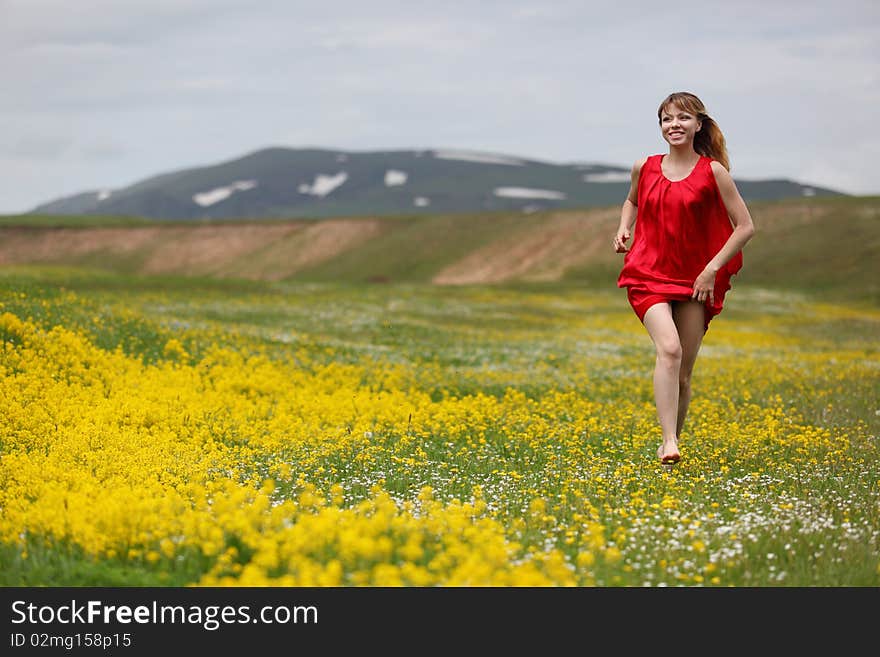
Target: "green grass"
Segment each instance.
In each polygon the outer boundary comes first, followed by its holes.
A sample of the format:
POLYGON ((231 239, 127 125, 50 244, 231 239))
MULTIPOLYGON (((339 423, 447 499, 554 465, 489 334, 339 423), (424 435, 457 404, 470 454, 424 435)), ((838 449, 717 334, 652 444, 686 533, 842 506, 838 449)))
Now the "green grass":
POLYGON ((815 199, 809 202, 794 201, 754 204, 752 212, 758 232, 744 252, 745 262, 739 280, 768 287, 805 292, 828 299, 840 298, 875 305, 880 304, 880 197, 868 197, 815 199))
MULTIPOLYGON (((745 264, 735 283, 806 293, 826 299, 840 299, 877 307, 880 295, 880 196, 858 197, 821 197, 775 201, 755 201, 749 205, 758 232, 744 250, 745 264)), ((579 216, 579 210, 525 214, 505 212, 388 217, 379 218, 381 229, 377 235, 344 252, 312 264, 296 272, 289 280, 302 282, 389 283, 422 283, 483 247, 487 247, 536 224, 548 223, 557 215, 579 216)), ((30 226, 39 231, 66 227, 136 227, 180 224, 172 221, 159 222, 133 217, 51 216, 23 215, 0 217, 0 227, 30 226)), ((161 237, 137 253, 124 255, 106 251, 68 257, 62 249, 52 265, 98 268, 129 275, 140 273, 146 258, 160 256, 165 243, 161 237)), ((590 259, 569 268, 557 284, 597 287, 614 286, 623 258, 609 249, 599 249, 590 259)), ((321 221, 321 219, 275 219, 261 220, 226 220, 189 222, 194 231, 199 225, 247 223, 272 225, 289 221, 321 221)), ((616 206, 609 209, 611 218, 606 228, 594 226, 591 230, 602 245, 616 229, 616 206)), ((248 258, 227 264, 224 275, 232 280, 248 258)), ((554 254, 548 252, 546 264, 553 265, 554 254)), ((529 284, 510 280, 509 285, 529 284)))
MULTIPOLYGON (((791 291, 829 300, 839 299, 875 307, 880 303, 880 196, 858 197, 821 197, 775 201, 754 201, 749 206, 758 232, 744 249, 744 267, 733 284, 791 291)), ((302 268, 288 280, 294 282, 415 284, 429 282, 434 275, 484 247, 491 247, 533 225, 551 222, 556 215, 578 216, 579 210, 525 214, 518 213, 446 214, 379 218, 380 232, 353 248, 302 268)), ((129 275, 140 274, 147 259, 159 257, 166 242, 159 238, 136 253, 125 255, 105 251, 82 255, 68 255, 60 244, 57 256, 45 264, 94 268, 129 275)), ((159 222, 130 217, 50 216, 23 215, 0 217, 0 227, 30 226, 43 232, 59 228, 171 226, 181 222, 159 222)), ((596 288, 614 287, 623 257, 603 248, 580 264, 571 266, 555 284, 596 288)), ((593 234, 580 236, 586 246, 593 239, 604 245, 617 228, 617 206, 603 210, 608 214, 607 226, 591 224, 593 234)), ((218 253, 218 274, 233 280, 259 253, 238 256, 226 263, 218 253)), ((190 222, 194 230, 200 225, 247 223, 272 224, 322 220, 277 218, 266 220, 234 220, 190 222)), ((555 253, 547 253, 544 264, 552 267, 555 253)), ((510 280, 505 284, 530 286, 526 281, 510 280)))
MULTIPOLYGON (((877 368, 878 314, 869 298, 826 303, 824 294, 736 283, 722 315, 713 322, 695 373, 695 401, 686 450, 698 467, 684 466, 671 479, 655 472, 650 341, 627 304, 624 292, 612 286, 589 287, 577 282, 451 287, 405 284, 269 282, 123 275, 91 270, 23 267, 0 274, 0 309, 46 326, 61 325, 90 336, 97 345, 157 362, 169 337, 180 338, 196 363, 212 342, 286 361, 297 349, 309 353, 312 364, 347 363, 364 366, 367 379, 391 365, 402 365, 414 390, 428 391, 434 400, 483 394, 502 401, 510 390, 525 395, 505 408, 513 416, 526 404, 533 409, 513 426, 502 416, 486 416, 484 429, 455 429, 422 438, 423 457, 403 468, 397 460, 414 457, 409 426, 377 428, 372 446, 376 462, 356 468, 356 453, 335 452, 324 457, 313 479, 323 491, 342 480, 349 505, 370 496, 370 483, 381 480, 395 499, 412 499, 424 484, 433 486, 441 500, 468 499, 476 483, 488 491, 495 517, 512 526, 537 493, 546 498, 555 521, 551 526, 527 525, 515 539, 537 548, 550 542, 566 551, 565 531, 578 526, 572 491, 593 500, 608 531, 625 530, 627 540, 615 539, 623 554, 620 562, 596 564, 596 580, 604 586, 670 582, 717 557, 727 585, 876 586, 880 580, 880 475, 877 438, 880 433, 880 372, 877 368), (540 405, 557 393, 574 393, 573 402, 600 404, 600 410, 549 410, 540 405), (621 513, 635 508, 637 498, 661 508, 668 493, 676 504, 643 523, 621 513), (796 436, 813 430, 830 431, 837 443, 811 446, 796 436), (745 427, 768 434, 744 447, 725 436, 745 427)), ((72 545, 47 544, 35 537, 24 560, 19 546, 0 545, 3 585, 180 585, 194 582, 213 565, 199 553, 151 564, 135 559, 96 560, 72 545)), ((292 448, 243 467, 245 481, 261 481, 274 458, 314 470, 313 458, 292 448)), ((277 493, 292 498, 298 493, 292 484, 277 493)))
POLYGON ((0 215, 0 226, 17 227, 36 227, 45 228, 68 227, 118 227, 154 225, 161 222, 141 217, 125 216, 67 215, 21 214, 23 215, 0 215))

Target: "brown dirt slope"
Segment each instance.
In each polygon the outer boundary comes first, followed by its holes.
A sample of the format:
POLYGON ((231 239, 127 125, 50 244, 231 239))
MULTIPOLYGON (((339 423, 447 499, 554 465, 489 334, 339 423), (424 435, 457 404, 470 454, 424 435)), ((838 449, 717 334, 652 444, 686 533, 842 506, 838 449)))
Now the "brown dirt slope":
MULTIPOLYGON (((622 265, 622 255, 614 253, 610 244, 619 221, 619 206, 523 215, 519 213, 386 218, 362 217, 286 221, 114 226, 70 226, 0 225, 0 266, 30 264, 97 267, 123 273, 193 275, 262 280, 284 279, 370 281, 367 270, 379 260, 383 270, 399 273, 403 281, 411 271, 413 280, 430 280, 439 285, 482 284, 526 281, 587 280, 600 273, 605 277, 622 265)), ((748 204, 758 232, 745 248, 745 266, 738 278, 751 283, 843 293, 853 289, 863 296, 880 301, 880 196, 832 199, 811 198, 748 204)))
POLYGON ((144 227, 0 227, 0 265, 33 264, 69 265, 86 263, 111 267, 126 264, 125 269, 145 274, 178 274, 277 280, 291 276, 301 269, 335 256, 379 234, 382 228, 380 221, 368 219, 332 219, 318 222, 186 225, 168 225, 144 227))
POLYGON ((497 283, 512 280, 538 281, 559 280, 571 268, 613 259, 613 253, 607 248, 619 219, 619 209, 602 209, 579 212, 568 212, 551 214, 505 235, 443 269, 432 280, 438 284, 472 284, 497 283))

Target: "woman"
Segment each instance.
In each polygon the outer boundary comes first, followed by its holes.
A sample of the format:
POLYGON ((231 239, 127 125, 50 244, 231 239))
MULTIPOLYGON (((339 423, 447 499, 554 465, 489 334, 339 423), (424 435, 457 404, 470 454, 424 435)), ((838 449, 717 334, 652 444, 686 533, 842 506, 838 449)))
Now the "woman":
POLYGON ((701 342, 712 318, 721 312, 725 293, 730 289, 730 279, 742 266, 742 248, 756 232, 749 212, 730 174, 724 136, 698 97, 685 91, 670 94, 659 106, 658 117, 662 136, 669 145, 669 154, 657 154, 638 160, 632 168, 630 192, 623 204, 620 225, 612 243, 617 253, 626 253, 617 287, 626 287, 629 302, 647 330, 656 348, 656 362, 653 377, 655 402, 663 439, 657 453, 662 464, 671 465, 681 460, 678 445, 691 397, 690 378, 701 342), (638 218, 631 248, 625 247, 638 218))

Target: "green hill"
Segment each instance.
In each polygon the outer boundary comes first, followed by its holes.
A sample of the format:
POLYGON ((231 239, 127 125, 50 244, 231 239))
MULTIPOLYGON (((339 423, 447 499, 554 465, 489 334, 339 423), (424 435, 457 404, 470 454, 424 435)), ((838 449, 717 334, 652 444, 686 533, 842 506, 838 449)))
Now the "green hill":
MULTIPOLYGON (((87 216, 43 217, 36 223, 31 215, 0 219, 0 267, 41 266, 85 267, 131 275, 154 275, 246 280, 340 281, 349 283, 512 284, 614 285, 623 259, 609 247, 619 219, 620 205, 595 208, 538 212, 526 215, 519 211, 401 216, 314 219, 169 222, 87 216)), ((814 197, 788 200, 748 202, 758 232, 744 250, 744 267, 734 283, 811 292, 816 294, 880 303, 880 197, 814 197)))

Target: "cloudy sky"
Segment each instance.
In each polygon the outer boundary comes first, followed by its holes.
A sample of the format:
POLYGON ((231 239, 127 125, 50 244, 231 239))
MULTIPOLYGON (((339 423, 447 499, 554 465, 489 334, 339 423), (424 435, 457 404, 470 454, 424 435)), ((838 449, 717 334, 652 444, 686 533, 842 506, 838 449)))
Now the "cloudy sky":
POLYGON ((655 119, 660 100, 672 91, 687 90, 699 95, 726 135, 734 178, 786 178, 856 194, 880 194, 880 112, 880 4, 874 0, 783 0, 594 2, 590 0, 333 0, 0 0, 0 118, 0 214, 25 211, 42 202, 81 191, 121 187, 158 173, 233 159, 267 146, 322 147, 351 150, 444 148, 467 149, 556 162, 594 162, 627 166, 643 155, 667 151, 655 119))

